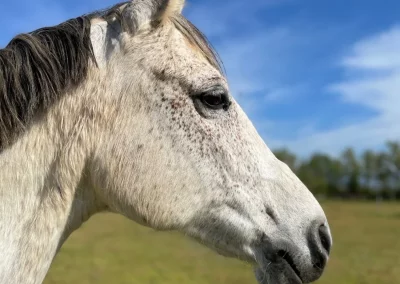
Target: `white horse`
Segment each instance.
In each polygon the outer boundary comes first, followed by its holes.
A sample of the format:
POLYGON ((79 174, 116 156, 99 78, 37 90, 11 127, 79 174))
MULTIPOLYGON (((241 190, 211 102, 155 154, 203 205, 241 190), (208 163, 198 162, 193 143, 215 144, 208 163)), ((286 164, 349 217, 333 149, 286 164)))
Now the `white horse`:
POLYGON ((68 236, 93 214, 102 211, 117 212, 141 224, 160 230, 177 230, 198 240, 224 255, 238 258, 255 264, 257 280, 261 283, 308 283, 320 278, 327 261, 331 244, 331 236, 325 215, 315 198, 287 166, 275 158, 240 107, 229 94, 228 86, 215 55, 200 32, 181 15, 184 0, 137 0, 120 4, 110 9, 70 20, 58 26, 15 37, 5 49, 0 51, 0 283, 14 284, 42 282, 56 253, 68 236))

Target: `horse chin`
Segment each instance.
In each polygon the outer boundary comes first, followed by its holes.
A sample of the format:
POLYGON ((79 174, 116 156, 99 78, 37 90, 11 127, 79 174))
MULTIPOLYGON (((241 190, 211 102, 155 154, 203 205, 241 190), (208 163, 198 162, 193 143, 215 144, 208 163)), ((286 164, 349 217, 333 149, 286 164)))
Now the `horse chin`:
POLYGON ((271 264, 267 267, 263 267, 259 266, 254 271, 256 279, 259 284, 303 284, 302 280, 289 268, 285 267, 282 267, 282 265, 277 265, 273 263, 269 263, 271 264))
POLYGON ((255 255, 257 263, 254 273, 257 280, 259 284, 302 284, 304 283, 300 277, 299 272, 290 265, 286 260, 277 258, 272 260, 265 256, 265 252, 261 249, 255 250, 255 255))

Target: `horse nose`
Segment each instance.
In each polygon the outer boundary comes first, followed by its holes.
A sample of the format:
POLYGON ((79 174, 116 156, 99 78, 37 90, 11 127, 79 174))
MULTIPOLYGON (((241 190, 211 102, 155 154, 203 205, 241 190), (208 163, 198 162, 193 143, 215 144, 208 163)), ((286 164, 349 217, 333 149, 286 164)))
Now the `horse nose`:
POLYGON ((322 225, 320 225, 318 229, 320 241, 323 248, 324 248, 328 255, 329 255, 332 244, 332 241, 329 228, 324 224, 322 225))
POLYGON ((327 225, 319 223, 314 223, 311 228, 309 239, 309 246, 313 264, 314 268, 322 273, 327 263, 329 256, 332 244, 332 240, 329 227, 327 225))

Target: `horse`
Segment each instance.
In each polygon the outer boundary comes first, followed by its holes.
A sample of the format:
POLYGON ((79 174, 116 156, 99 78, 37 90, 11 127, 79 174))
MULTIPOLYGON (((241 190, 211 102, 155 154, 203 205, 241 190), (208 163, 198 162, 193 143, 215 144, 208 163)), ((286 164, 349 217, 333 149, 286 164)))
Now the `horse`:
POLYGON ((36 284, 42 282, 55 256, 69 235, 97 212, 118 213, 137 223, 161 231, 177 231, 209 247, 223 256, 236 258, 254 265, 255 277, 259 283, 309 283, 320 278, 325 269, 332 243, 331 233, 324 211, 314 196, 293 172, 273 154, 230 92, 221 61, 201 31, 182 15, 185 0, 133 0, 72 19, 55 26, 15 36, 0 54, 0 283, 14 284, 19 283, 36 284))

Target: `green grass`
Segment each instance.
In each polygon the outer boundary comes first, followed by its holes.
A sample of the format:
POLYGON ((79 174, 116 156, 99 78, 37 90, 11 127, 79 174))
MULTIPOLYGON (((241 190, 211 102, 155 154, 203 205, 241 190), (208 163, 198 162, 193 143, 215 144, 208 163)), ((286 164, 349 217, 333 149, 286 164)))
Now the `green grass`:
MULTIPOLYGON (((65 244, 56 258, 44 283, 51 284, 75 283, 77 284, 96 283, 173 284, 181 283, 194 284, 219 283, 223 284, 256 283, 252 274, 250 266, 235 260, 222 257, 208 249, 176 233, 157 232, 137 225, 127 219, 111 214, 101 214, 95 216, 79 230, 73 234, 65 244)), ((400 283, 400 204, 351 203, 343 202, 326 202, 323 206, 330 222, 334 240, 331 258, 325 273, 317 283, 324 284, 367 284, 372 283, 387 284, 400 283)))

